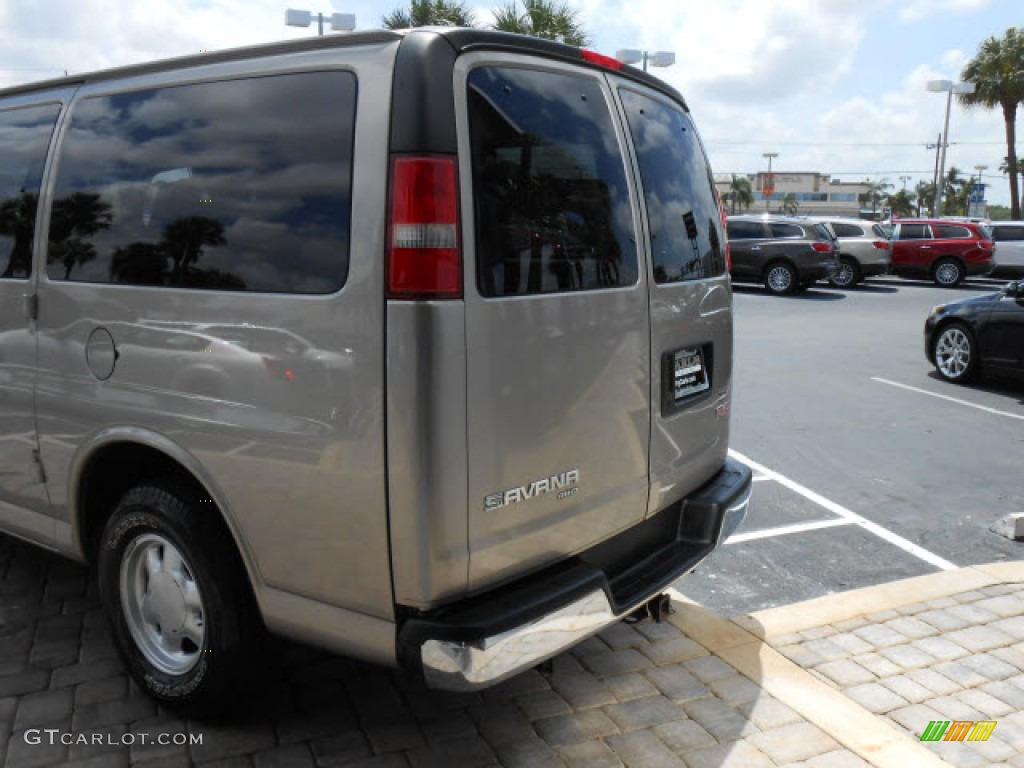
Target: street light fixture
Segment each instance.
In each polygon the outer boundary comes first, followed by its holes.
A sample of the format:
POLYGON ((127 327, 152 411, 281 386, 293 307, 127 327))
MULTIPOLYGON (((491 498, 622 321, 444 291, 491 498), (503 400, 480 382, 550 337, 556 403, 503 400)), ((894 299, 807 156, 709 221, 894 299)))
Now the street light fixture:
POLYGON ((616 51, 615 58, 620 61, 626 64, 634 64, 642 61, 642 70, 647 72, 648 62, 651 66, 658 67, 667 67, 675 64, 675 52, 671 51, 660 51, 649 53, 648 51, 636 49, 621 49, 616 51))
POLYGON ((762 157, 768 158, 768 171, 765 177, 764 183, 762 185, 762 191, 765 196, 766 206, 766 212, 769 212, 770 202, 770 198, 774 191, 774 178, 772 174, 772 159, 778 157, 778 152, 762 153, 762 157))
POLYGON ((902 181, 902 185, 903 191, 906 191, 906 187, 907 183, 913 177, 909 176, 901 176, 898 178, 902 181))
MULTIPOLYGON (((291 9, 287 9, 285 13, 285 24, 289 26, 302 27, 309 27, 312 22, 313 15, 310 11, 291 9)), ((333 13, 328 16, 333 31, 351 31, 355 30, 356 18, 354 14, 342 13, 333 13)), ((324 22, 325 14, 317 13, 318 28, 320 37, 324 34, 324 22)))
POLYGON ((948 136, 951 102, 953 94, 967 94, 975 92, 975 84, 970 82, 955 82, 948 80, 933 80, 927 82, 927 90, 934 92, 947 92, 947 102, 941 144, 941 158, 936 183, 936 190, 934 198, 933 216, 940 215, 944 181, 944 174, 946 155, 946 150, 948 146, 948 136))

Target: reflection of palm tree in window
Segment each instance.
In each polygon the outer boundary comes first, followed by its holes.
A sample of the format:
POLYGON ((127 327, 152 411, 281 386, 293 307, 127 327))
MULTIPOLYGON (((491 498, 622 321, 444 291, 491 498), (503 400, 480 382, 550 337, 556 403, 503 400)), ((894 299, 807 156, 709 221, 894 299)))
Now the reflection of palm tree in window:
POLYGON ((204 245, 215 246, 227 244, 223 226, 218 220, 200 216, 190 216, 174 220, 163 230, 161 246, 172 262, 170 284, 179 284, 182 273, 188 271, 198 261, 204 245))
POLYGON ((66 270, 63 279, 68 280, 74 267, 96 259, 96 248, 86 239, 100 231, 110 227, 113 219, 111 205, 101 200, 100 195, 95 193, 77 192, 54 201, 50 229, 50 248, 48 258, 49 263, 62 263, 66 270))
POLYGON ((227 245, 223 224, 217 220, 200 216, 189 216, 174 220, 163 229, 158 243, 134 242, 117 248, 113 253, 110 269, 112 282, 133 284, 208 287, 244 290, 246 285, 240 278, 216 269, 200 269, 196 265, 203 252, 203 246, 227 245))
POLYGON ((12 238, 13 243, 9 253, 6 267, 0 276, 4 278, 17 277, 26 277, 31 273, 32 243, 38 198, 35 193, 23 192, 19 196, 6 199, 0 202, 0 236, 12 238))

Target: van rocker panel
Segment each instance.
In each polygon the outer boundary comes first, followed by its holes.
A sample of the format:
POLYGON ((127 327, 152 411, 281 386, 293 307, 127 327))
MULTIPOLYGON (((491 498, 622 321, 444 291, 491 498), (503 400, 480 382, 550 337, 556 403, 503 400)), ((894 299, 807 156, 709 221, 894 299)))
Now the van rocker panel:
POLYGON ((721 470, 699 490, 651 518, 570 559, 522 579, 441 609, 408 616, 398 634, 398 655, 401 666, 421 669, 428 687, 465 692, 485 687, 525 670, 561 652, 632 612, 694 568, 738 527, 746 515, 752 484, 751 469, 729 458, 721 470))

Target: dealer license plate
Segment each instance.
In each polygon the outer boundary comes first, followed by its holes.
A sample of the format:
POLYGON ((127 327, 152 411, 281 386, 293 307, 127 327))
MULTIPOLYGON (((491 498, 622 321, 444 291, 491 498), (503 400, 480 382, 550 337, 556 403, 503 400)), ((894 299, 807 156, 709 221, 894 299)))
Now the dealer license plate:
POLYGON ((710 387, 701 348, 688 348, 675 351, 673 356, 674 360, 673 379, 674 399, 676 403, 692 395, 705 391, 710 387))

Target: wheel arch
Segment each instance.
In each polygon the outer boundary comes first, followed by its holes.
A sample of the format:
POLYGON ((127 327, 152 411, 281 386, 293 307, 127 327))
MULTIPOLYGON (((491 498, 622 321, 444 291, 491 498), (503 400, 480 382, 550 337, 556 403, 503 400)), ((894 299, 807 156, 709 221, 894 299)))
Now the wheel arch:
POLYGON ((131 488, 148 481, 168 481, 193 493, 197 499, 210 499, 210 513, 216 515, 219 524, 230 538, 253 593, 257 584, 254 561, 244 545, 224 498, 213 479, 209 477, 198 460, 182 447, 165 436, 135 427, 104 429, 79 449, 74 461, 70 480, 69 495, 73 538, 85 562, 93 562, 104 527, 120 498, 131 488))

